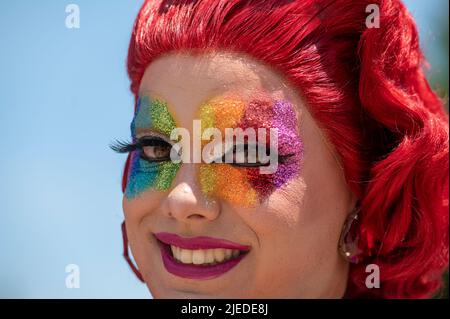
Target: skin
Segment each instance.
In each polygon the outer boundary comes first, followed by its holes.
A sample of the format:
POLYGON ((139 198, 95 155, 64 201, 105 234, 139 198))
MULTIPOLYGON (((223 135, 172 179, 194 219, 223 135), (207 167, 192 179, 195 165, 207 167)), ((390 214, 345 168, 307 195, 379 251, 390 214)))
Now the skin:
POLYGON ((238 93, 245 96, 260 92, 277 99, 287 100, 295 106, 300 133, 304 146, 304 154, 299 175, 281 188, 276 190, 264 201, 252 207, 242 207, 217 198, 210 200, 201 191, 197 177, 199 164, 183 164, 169 189, 161 191, 149 189, 133 199, 123 198, 123 205, 127 231, 131 249, 139 269, 153 297, 158 298, 341 298, 345 292, 348 275, 348 264, 339 254, 337 246, 343 223, 355 204, 355 199, 346 184, 341 166, 335 152, 310 114, 298 91, 272 69, 248 57, 229 52, 216 52, 205 54, 172 53, 159 58, 148 66, 141 82, 140 92, 165 99, 178 126, 192 130, 192 123, 202 102, 214 96, 238 93), (237 266, 217 278, 208 280, 197 280, 178 277, 167 272, 163 265, 159 248, 153 234, 162 231, 174 233, 184 237, 205 236, 230 240, 239 244, 252 246, 250 252, 237 266))

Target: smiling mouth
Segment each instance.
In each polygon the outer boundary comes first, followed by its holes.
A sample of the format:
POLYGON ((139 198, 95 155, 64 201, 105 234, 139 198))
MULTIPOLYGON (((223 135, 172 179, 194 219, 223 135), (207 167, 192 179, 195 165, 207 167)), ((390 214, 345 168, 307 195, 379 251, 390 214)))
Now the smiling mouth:
MULTIPOLYGON (((207 266, 219 264, 238 257, 245 252, 235 249, 226 249, 222 248, 210 249, 200 249, 194 250, 184 249, 178 246, 170 245, 171 256, 178 262, 185 264, 192 264, 202 266, 207 266)), ((167 245, 161 242, 162 245, 167 245)))
POLYGON ((163 233, 159 233, 155 235, 161 251, 162 259, 164 265, 167 271, 172 274, 180 277, 192 279, 210 279, 215 278, 227 272, 237 265, 249 252, 249 247, 240 245, 227 241, 214 239, 207 237, 183 238, 175 234, 163 233))

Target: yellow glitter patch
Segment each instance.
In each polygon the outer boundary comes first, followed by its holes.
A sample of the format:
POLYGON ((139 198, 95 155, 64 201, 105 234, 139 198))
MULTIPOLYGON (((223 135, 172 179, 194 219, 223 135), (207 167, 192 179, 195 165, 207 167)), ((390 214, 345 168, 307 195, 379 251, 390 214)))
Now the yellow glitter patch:
POLYGON ((202 121, 202 133, 205 128, 212 127, 218 128, 224 135, 224 128, 235 128, 241 120, 244 114, 245 106, 245 102, 237 99, 233 99, 229 98, 225 99, 220 98, 216 98, 205 103, 200 107, 200 112, 199 116, 202 121))
POLYGON ((212 104, 208 103, 201 105, 200 110, 201 128, 202 133, 206 128, 214 127, 214 119, 215 121, 214 113, 214 109, 212 104))
MULTIPOLYGON (((242 206, 251 206, 256 204, 258 198, 256 192, 248 182, 245 169, 234 167, 228 164, 200 164, 199 180, 202 191, 207 197, 216 197, 229 202, 229 203, 242 206)), ((200 107, 199 116, 202 122, 201 129, 203 134, 205 128, 214 127, 220 130, 224 140, 225 136, 225 128, 236 128, 244 114, 246 103, 238 99, 219 97, 205 103, 200 107)), ((202 145, 210 141, 202 141, 202 145)))
POLYGON ((216 183, 216 177, 214 165, 206 164, 200 164, 199 173, 199 177, 201 189, 203 193, 207 196, 213 196, 214 191, 216 183))
POLYGON ((158 167, 158 173, 154 182, 154 186, 153 187, 158 190, 165 190, 169 189, 175 177, 177 172, 180 167, 180 163, 166 162, 161 162, 158 167))
POLYGON ((155 129, 156 129, 169 136, 171 132, 176 126, 175 122, 168 109, 167 103, 160 100, 156 99, 152 101, 151 113, 152 123, 155 129))

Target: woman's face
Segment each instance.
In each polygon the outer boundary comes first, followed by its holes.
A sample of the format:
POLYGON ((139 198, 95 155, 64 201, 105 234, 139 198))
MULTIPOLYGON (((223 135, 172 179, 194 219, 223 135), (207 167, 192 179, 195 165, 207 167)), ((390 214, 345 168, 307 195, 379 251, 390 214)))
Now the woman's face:
MULTIPOLYGON (((150 291, 155 298, 297 298, 342 297, 346 287, 348 265, 338 254, 338 241, 344 220, 354 205, 354 199, 346 185, 341 167, 335 153, 308 112, 304 102, 292 87, 271 69, 247 57, 230 53, 221 52, 200 55, 172 54, 159 58, 148 66, 141 82, 138 107, 131 126, 133 138, 140 145, 132 150, 127 187, 123 201, 128 237, 133 255, 150 291), (247 162, 238 164, 236 158, 239 151, 244 158, 251 152, 231 147, 232 163, 206 163, 203 156, 198 163, 174 163, 169 156, 170 133, 175 127, 184 128, 190 137, 179 153, 195 158, 195 152, 205 150, 210 140, 225 141, 225 129, 254 128, 258 133, 254 145, 265 146, 272 153, 274 145, 278 154, 276 171, 264 174, 259 168, 266 167, 258 156, 254 165, 247 162), (215 127, 220 134, 200 141, 198 126, 202 134, 209 127, 215 127), (267 130, 266 138, 258 132, 257 128, 276 128, 277 145, 270 144, 274 138, 267 130)), ((250 137, 244 144, 250 147, 250 137)))

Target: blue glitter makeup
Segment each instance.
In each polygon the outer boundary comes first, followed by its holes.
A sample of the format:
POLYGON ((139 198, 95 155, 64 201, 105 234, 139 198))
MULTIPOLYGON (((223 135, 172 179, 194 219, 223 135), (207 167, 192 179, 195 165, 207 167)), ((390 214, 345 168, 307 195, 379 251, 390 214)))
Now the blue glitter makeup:
MULTIPOLYGON (((129 199, 134 198, 141 193, 149 189, 162 190, 169 189, 180 165, 169 161, 159 162, 150 162, 142 157, 142 150, 136 150, 131 155, 127 186, 125 192, 125 196, 129 199)), ((151 99, 147 96, 139 97, 136 113, 131 124, 131 132, 134 142, 139 134, 145 135, 146 130, 154 130, 169 137, 172 130, 176 127, 175 122, 169 112, 167 107, 167 103, 157 99, 151 99)))

